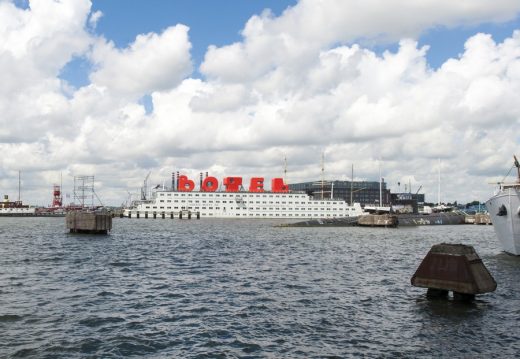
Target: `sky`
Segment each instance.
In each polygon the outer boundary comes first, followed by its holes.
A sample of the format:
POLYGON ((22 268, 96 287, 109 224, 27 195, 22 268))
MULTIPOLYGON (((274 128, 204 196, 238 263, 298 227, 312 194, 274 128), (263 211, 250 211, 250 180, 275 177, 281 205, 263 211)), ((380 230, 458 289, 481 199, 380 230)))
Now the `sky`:
POLYGON ((520 154, 520 2, 516 0, 251 0, 247 1, 71 0, 0 0, 0 174, 0 194, 18 198, 18 176, 21 172, 21 199, 27 203, 46 206, 52 202, 52 185, 63 183, 63 193, 72 193, 74 175, 95 176, 96 193, 105 205, 120 205, 136 194, 148 174, 152 184, 170 183, 173 170, 195 179, 201 171, 220 178, 231 176, 275 178, 284 176, 284 157, 287 162, 287 182, 320 180, 322 153, 326 179, 350 180, 352 164, 355 180, 378 181, 380 172, 391 191, 418 190, 426 195, 426 202, 436 202, 440 173, 441 202, 487 200, 494 192, 493 182, 501 181, 513 165, 512 154, 520 154))

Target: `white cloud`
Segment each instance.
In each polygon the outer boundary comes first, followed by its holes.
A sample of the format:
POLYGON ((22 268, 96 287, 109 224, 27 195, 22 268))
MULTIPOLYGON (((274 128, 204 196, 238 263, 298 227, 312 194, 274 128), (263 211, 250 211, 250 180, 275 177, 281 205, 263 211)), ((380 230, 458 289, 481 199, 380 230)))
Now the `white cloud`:
POLYGON ((96 11, 92 13, 91 14, 89 18, 89 24, 91 28, 95 28, 97 25, 98 21, 102 18, 103 14, 101 11, 96 11))
POLYGON ((88 16, 90 9, 90 1, 76 1, 58 2, 50 0, 30 1, 30 7, 26 10, 15 7, 11 2, 0 2, 0 69, 2 69, 2 80, 0 86, 0 142, 36 141, 48 131, 60 132, 63 128, 68 105, 67 100, 63 94, 63 83, 57 77, 61 68, 75 55, 86 51, 90 42, 90 36, 84 29, 83 24, 88 16))
POLYGON ((509 166, 511 154, 519 149, 520 104, 515 96, 520 92, 520 31, 498 44, 487 34, 477 34, 468 39, 463 53, 435 70, 429 67, 426 58, 428 47, 419 47, 413 37, 432 26, 452 26, 508 20, 518 12, 518 1, 374 1, 359 2, 303 0, 277 18, 268 13, 250 18, 243 31, 244 40, 224 47, 210 47, 201 68, 206 79, 189 79, 192 69, 187 26, 171 26, 162 32, 139 35, 127 48, 119 49, 110 41, 90 34, 101 13, 90 14, 90 1, 33 1, 30 8, 22 11, 9 2, 0 2, 0 65, 3 75, 0 85, 0 151, 8 155, 0 161, 0 186, 14 190, 18 168, 25 172, 25 192, 41 205, 50 202, 51 186, 64 171, 66 187, 71 185, 71 174, 96 174, 105 203, 120 204, 151 170, 154 183, 168 182, 171 170, 183 170, 193 177, 206 169, 219 177, 226 175, 262 175, 268 178, 282 175, 284 155, 288 158, 290 181, 314 180, 319 177, 320 154, 325 151, 327 178, 349 178, 351 163, 355 163, 356 178, 374 180, 379 176, 378 159, 382 160, 383 176, 395 190, 398 182, 413 178, 413 186, 422 185, 428 200, 436 200, 437 158, 442 158, 444 199, 453 200, 484 199, 491 191, 485 182, 509 166), (85 56, 94 63, 89 85, 73 90, 57 75, 74 55, 85 56), (397 51, 378 54, 366 48, 367 42, 400 41, 397 51), (154 105, 150 114, 138 100, 148 93, 154 105))
POLYGON ((322 49, 337 43, 351 43, 360 41, 372 43, 376 41, 391 42, 406 38, 415 38, 425 30, 439 26, 451 27, 486 22, 498 22, 513 19, 520 10, 520 2, 512 0, 486 1, 462 0, 455 3, 451 1, 377 0, 359 1, 329 0, 301 0, 297 5, 287 10, 279 17, 275 17, 269 12, 250 18, 242 32, 244 41, 219 48, 213 46, 209 49, 200 70, 209 77, 231 82, 252 80, 280 67, 289 67, 299 70, 315 57, 322 49))
POLYGON ((18 61, 22 60, 24 66, 30 66, 46 75, 57 75, 58 71, 68 62, 73 54, 83 52, 89 44, 89 36, 84 30, 83 25, 90 11, 90 1, 68 1, 60 2, 52 0, 30 1, 30 8, 26 10, 19 9, 9 2, 0 2, 0 37, 2 41, 0 45, 0 54, 9 55, 18 61))
POLYGON ((183 79, 191 73, 192 69, 190 54, 191 45, 188 39, 188 27, 180 24, 167 29, 161 34, 151 33, 137 36, 135 40, 128 48, 121 50, 117 49, 112 42, 98 41, 95 45, 91 57, 97 68, 90 76, 92 82, 97 85, 106 87, 111 91, 125 95, 135 96, 139 97, 157 90, 165 90, 175 87, 183 79))

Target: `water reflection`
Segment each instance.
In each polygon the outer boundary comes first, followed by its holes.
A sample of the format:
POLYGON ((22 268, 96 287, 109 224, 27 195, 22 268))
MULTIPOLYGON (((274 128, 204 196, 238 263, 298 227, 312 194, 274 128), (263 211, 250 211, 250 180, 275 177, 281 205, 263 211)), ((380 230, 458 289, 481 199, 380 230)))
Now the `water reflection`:
POLYGON ((454 300, 451 295, 446 298, 427 298, 426 295, 416 299, 416 313, 425 318, 444 318, 448 320, 461 320, 474 319, 483 315, 483 312, 492 308, 492 304, 486 300, 478 299, 471 301, 466 301, 454 300))

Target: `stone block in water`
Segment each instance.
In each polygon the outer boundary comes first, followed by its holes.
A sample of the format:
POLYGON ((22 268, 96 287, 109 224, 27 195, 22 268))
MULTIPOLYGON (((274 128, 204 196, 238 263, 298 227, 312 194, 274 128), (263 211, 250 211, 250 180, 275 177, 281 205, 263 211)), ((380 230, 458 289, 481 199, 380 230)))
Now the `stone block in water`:
POLYGON ((107 234, 112 228, 112 219, 111 215, 105 213, 101 213, 82 211, 71 211, 66 214, 66 225, 71 233, 80 233, 103 234, 107 234))

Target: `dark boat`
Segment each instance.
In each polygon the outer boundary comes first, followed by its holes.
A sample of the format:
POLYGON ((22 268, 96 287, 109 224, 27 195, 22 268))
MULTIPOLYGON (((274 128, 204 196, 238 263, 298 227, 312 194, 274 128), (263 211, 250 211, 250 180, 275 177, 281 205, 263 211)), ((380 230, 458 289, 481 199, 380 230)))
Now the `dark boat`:
POLYGON ((463 213, 453 212, 436 212, 438 213, 420 214, 397 214, 398 222, 398 226, 406 226, 429 225, 446 225, 465 224, 465 216, 463 213))

